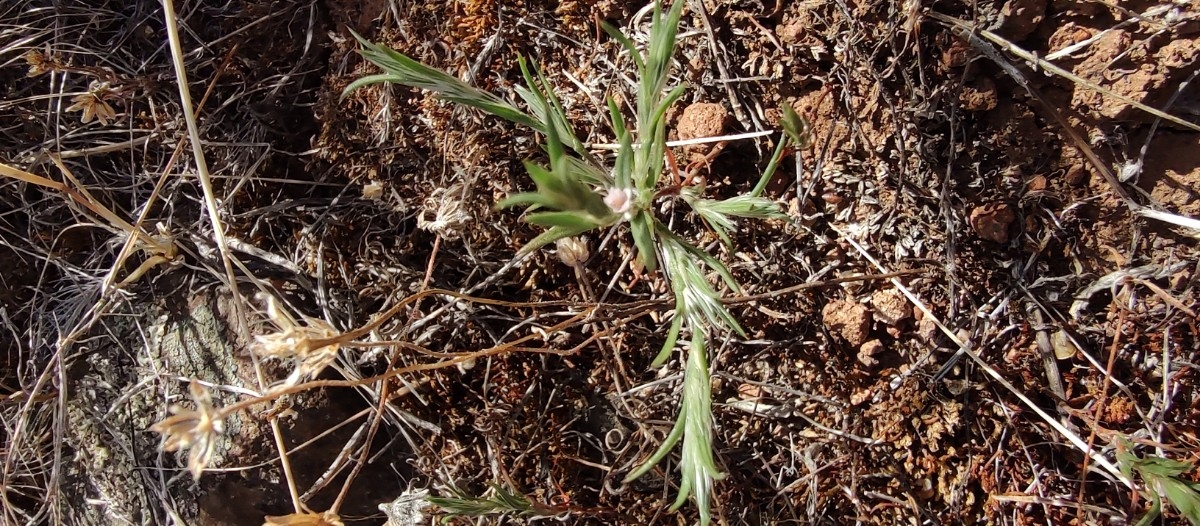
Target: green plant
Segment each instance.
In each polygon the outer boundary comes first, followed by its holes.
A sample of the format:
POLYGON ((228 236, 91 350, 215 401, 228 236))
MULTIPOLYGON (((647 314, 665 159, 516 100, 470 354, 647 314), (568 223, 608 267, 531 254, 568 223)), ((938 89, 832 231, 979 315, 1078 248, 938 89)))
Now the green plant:
POLYGON ((1132 481, 1134 470, 1142 477, 1146 488, 1141 493, 1152 502, 1152 508, 1137 522, 1136 526, 1146 526, 1161 515, 1163 496, 1193 525, 1200 525, 1200 485, 1182 478, 1182 475, 1193 470, 1194 466, 1189 462, 1169 459, 1157 456, 1138 457, 1132 450, 1132 443, 1120 437, 1117 449, 1117 458, 1122 474, 1132 481))
POLYGON ((521 517, 547 517, 556 515, 559 511, 535 503, 523 495, 508 490, 498 484, 491 484, 490 489, 491 497, 477 497, 455 487, 448 488, 449 497, 428 497, 428 502, 440 508, 447 515, 442 518, 442 524, 456 517, 476 517, 494 515, 509 515, 521 517))
POLYGON ((686 186, 668 181, 665 171, 667 152, 665 113, 686 89, 681 85, 667 90, 678 26, 685 2, 677 0, 665 14, 660 1, 654 5, 650 39, 645 55, 618 29, 605 25, 605 30, 627 50, 640 75, 632 128, 627 125, 621 108, 611 97, 606 101, 611 124, 619 146, 611 167, 594 157, 575 134, 549 81, 535 65, 520 57, 519 63, 526 85, 516 90, 530 112, 386 47, 369 42, 355 33, 362 46, 361 54, 385 73, 360 78, 345 89, 344 95, 365 85, 389 82, 431 91, 448 101, 476 108, 543 133, 548 164, 524 163, 537 190, 513 195, 498 203, 499 207, 527 206, 526 222, 547 228, 521 250, 527 252, 565 238, 627 222, 641 263, 650 272, 661 266, 675 297, 675 313, 662 349, 652 363, 655 368, 665 363, 685 327, 691 336, 687 350, 681 411, 672 432, 650 459, 626 478, 631 481, 649 471, 682 439, 681 484, 675 510, 693 494, 703 524, 709 524, 713 481, 722 477, 712 456, 711 390, 706 353, 708 339, 718 333, 730 331, 746 335, 706 276, 714 271, 729 290, 736 291, 740 288, 725 265, 712 255, 685 240, 654 215, 661 200, 683 201, 727 245, 738 218, 785 218, 776 203, 761 196, 788 143, 801 143, 802 120, 785 105, 785 134, 757 185, 749 193, 722 200, 704 198, 703 186, 686 186))

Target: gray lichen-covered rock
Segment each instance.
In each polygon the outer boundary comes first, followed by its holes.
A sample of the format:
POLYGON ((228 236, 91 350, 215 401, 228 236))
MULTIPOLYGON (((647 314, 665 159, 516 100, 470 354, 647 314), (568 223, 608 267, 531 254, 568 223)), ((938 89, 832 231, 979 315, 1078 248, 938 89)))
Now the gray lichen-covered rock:
MULTIPOLYGON (((172 519, 197 517, 199 501, 180 498, 201 493, 199 485, 184 469, 185 455, 159 452, 160 437, 147 429, 168 415, 167 408, 176 402, 188 407, 187 380, 194 378, 216 387, 212 389, 214 403, 227 404, 236 398, 220 385, 244 386, 251 363, 238 355, 221 307, 224 300, 217 293, 201 292, 191 297, 186 304, 154 305, 136 316, 107 316, 95 330, 100 336, 74 347, 81 355, 69 369, 69 393, 66 408, 63 493, 68 523, 81 525, 146 524, 171 523, 172 519)), ((219 442, 214 464, 220 464, 231 448, 231 438, 245 431, 246 422, 237 414, 226 420, 227 433, 219 442)))

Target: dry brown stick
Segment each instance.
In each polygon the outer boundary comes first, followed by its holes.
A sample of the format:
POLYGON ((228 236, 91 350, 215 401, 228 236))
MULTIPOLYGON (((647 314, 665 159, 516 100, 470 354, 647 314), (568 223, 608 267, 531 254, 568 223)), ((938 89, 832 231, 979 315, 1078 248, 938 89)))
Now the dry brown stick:
MULTIPOLYGON (((1126 309, 1117 305, 1120 295, 1115 295, 1109 307, 1118 309, 1117 325, 1114 334, 1106 367, 1106 374, 1103 381, 1093 417, 1093 421, 1087 442, 1089 450, 1093 447, 1102 416, 1107 402, 1108 395, 1107 390, 1109 386, 1116 355, 1118 353, 1125 320, 1126 309)), ((1086 485, 1081 480, 1076 502, 1082 504, 1086 485)), ((1086 455, 1083 460, 1081 473, 1086 475, 1091 457, 1086 455)))

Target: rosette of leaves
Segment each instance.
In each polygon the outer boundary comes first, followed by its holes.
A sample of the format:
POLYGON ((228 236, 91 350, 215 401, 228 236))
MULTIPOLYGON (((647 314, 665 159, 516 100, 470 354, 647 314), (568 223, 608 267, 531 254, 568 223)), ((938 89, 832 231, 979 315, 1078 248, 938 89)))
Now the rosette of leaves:
POLYGON ((355 33, 362 47, 360 54, 384 72, 358 79, 346 88, 344 95, 365 85, 388 82, 431 91, 442 99, 478 109, 532 129, 544 136, 548 164, 524 163, 536 187, 534 191, 512 195, 498 203, 499 207, 527 206, 526 221, 547 229, 521 249, 524 253, 565 238, 627 222, 641 264, 650 272, 661 266, 674 294, 675 310, 663 347, 651 366, 664 365, 684 329, 691 334, 687 348, 681 409, 672 432, 652 457, 627 477, 629 481, 646 473, 683 440, 680 468, 683 478, 673 510, 694 496, 702 524, 709 524, 713 481, 722 477, 713 457, 711 397, 706 344, 713 335, 730 331, 746 335, 707 276, 714 272, 729 291, 739 292, 739 286, 723 262, 671 230, 654 214, 661 199, 676 199, 683 202, 728 245, 738 219, 786 218, 774 201, 760 196, 789 143, 800 143, 801 119, 786 105, 784 111, 785 136, 752 192, 722 200, 705 198, 701 186, 678 188, 670 184, 665 171, 667 150, 666 111, 686 90, 682 85, 667 90, 679 21, 685 1, 677 0, 665 13, 660 1, 654 4, 649 44, 644 53, 618 29, 605 24, 605 30, 627 50, 640 75, 632 128, 627 124, 621 108, 611 97, 606 101, 611 125, 619 146, 611 166, 600 161, 575 134, 550 83, 536 65, 520 58, 519 63, 526 85, 515 89, 528 111, 496 95, 478 89, 389 48, 369 42, 355 33))

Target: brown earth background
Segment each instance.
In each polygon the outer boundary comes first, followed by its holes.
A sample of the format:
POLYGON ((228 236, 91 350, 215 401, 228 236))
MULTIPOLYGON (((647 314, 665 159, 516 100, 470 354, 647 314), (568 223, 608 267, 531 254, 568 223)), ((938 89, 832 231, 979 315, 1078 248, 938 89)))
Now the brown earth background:
MULTIPOLYGON (((190 90, 200 109, 181 107, 160 3, 151 1, 17 0, 0 5, 0 162, 74 187, 148 232, 169 232, 181 250, 177 259, 102 294, 104 275, 130 276, 148 256, 117 257, 126 236, 62 191, 0 179, 0 486, 4 524, 253 524, 294 511, 278 445, 287 447, 295 491, 316 512, 338 503, 345 524, 384 524, 379 506, 417 488, 444 495, 448 484, 481 496, 495 483, 559 513, 570 524, 692 524, 694 508, 669 513, 679 477, 673 459, 630 485, 620 481, 663 440, 677 413, 680 363, 649 371, 669 323, 669 289, 660 275, 628 269, 629 234, 587 236, 588 260, 572 269, 548 248, 514 264, 518 249, 539 232, 494 203, 531 185, 520 162, 542 155, 533 133, 415 90, 382 84, 341 96, 344 86, 375 69, 358 56, 349 29, 512 100, 518 55, 535 60, 556 87, 581 139, 594 145, 614 142, 603 100, 632 100, 633 64, 598 24, 606 20, 638 39, 650 26, 640 1, 241 0, 176 3, 190 90), (362 386, 315 388, 231 417, 210 470, 196 482, 148 428, 186 398, 188 378, 210 383, 217 404, 228 404, 291 372, 286 363, 253 361, 245 349, 270 329, 263 290, 280 297, 291 311, 348 331, 428 286, 509 303, 423 298, 362 341, 411 343, 441 353, 478 351, 533 334, 537 350, 567 351, 604 329, 609 336, 569 352, 510 352, 362 386), (230 287, 207 213, 183 115, 195 111, 239 282, 230 287), (617 313, 545 333, 603 292, 617 313), (90 115, 76 102, 97 93, 90 115)), ((744 222, 729 248, 686 213, 675 212, 676 227, 726 261, 750 298, 730 305, 749 337, 720 339, 711 349, 717 463, 727 477, 717 483, 715 513, 719 524, 1122 524, 1143 514, 1149 503, 1081 450, 1114 462, 1119 437, 1131 438, 1139 454, 1198 461, 1197 231, 1145 216, 1143 208, 1200 218, 1200 2, 1015 0, 1005 2, 688 0, 670 82, 689 86, 668 117, 673 139, 778 129, 783 104, 809 119, 813 145, 787 158, 766 194, 781 202, 791 221, 744 222), (1072 74, 1077 81, 1033 65, 1001 40, 1072 74), (1176 117, 1157 118, 1095 86, 1176 117), (835 279, 907 270, 898 279, 835 279), (975 30, 973 39, 955 30, 954 19, 975 30), (1053 422, 1087 444, 1074 446, 1053 422)), ((711 195, 730 197, 754 187, 779 134, 724 146, 676 148, 675 157, 698 172, 711 195)), ((324 379, 360 378, 435 359, 383 342, 369 349, 344 349, 324 379)), ((524 523, 528 518, 491 516, 483 524, 524 523)), ((1163 523, 1184 522, 1169 506, 1163 523)))

